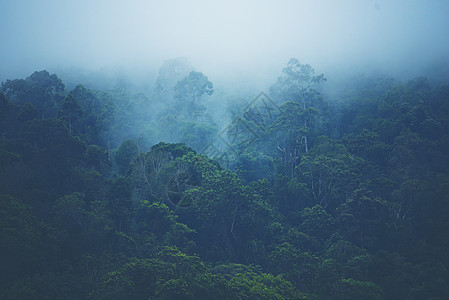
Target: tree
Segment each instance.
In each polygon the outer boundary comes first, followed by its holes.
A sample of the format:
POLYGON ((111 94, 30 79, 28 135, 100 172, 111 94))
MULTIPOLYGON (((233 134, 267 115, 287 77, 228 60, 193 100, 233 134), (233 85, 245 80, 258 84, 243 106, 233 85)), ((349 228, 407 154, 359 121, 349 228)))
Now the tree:
POLYGON ((393 235, 394 231, 393 226, 394 219, 393 212, 393 205, 378 197, 374 197, 372 191, 368 191, 363 189, 356 189, 346 201, 337 208, 337 222, 341 235, 347 240, 352 242, 361 247, 369 249, 375 249, 390 244, 395 240, 393 235))
POLYGON ((29 169, 21 174, 13 175, 9 175, 13 178, 28 178, 30 185, 26 188, 17 186, 16 191, 22 195, 21 198, 33 205, 33 212, 43 218, 48 217, 51 212, 50 209, 53 200, 67 193, 73 192, 73 187, 78 180, 80 174, 79 170, 82 165, 85 158, 85 145, 80 139, 70 135, 67 128, 61 120, 51 119, 40 120, 36 119, 27 122, 22 126, 20 134, 17 140, 23 145, 19 154, 26 155, 27 159, 24 162, 29 169))
POLYGON ((17 120, 17 108, 8 98, 1 90, 0 93, 0 140, 5 139, 8 135, 14 136, 19 128, 21 124, 17 120))
POLYGON ((336 299, 347 300, 353 299, 357 299, 378 300, 384 299, 383 294, 381 288, 372 282, 357 281, 352 278, 344 278, 335 284, 335 293, 336 299))
POLYGON ((281 159, 285 169, 284 174, 293 178, 295 168, 298 164, 301 156, 309 151, 309 144, 307 138, 310 134, 311 130, 310 125, 318 112, 315 108, 302 109, 300 102, 289 101, 282 104, 280 108, 281 112, 274 122, 268 127, 268 133, 276 144, 272 146, 275 147, 281 152, 281 159))
POLYGON ((160 259, 134 259, 121 267, 106 273, 96 288, 89 295, 89 299, 147 299, 153 295, 160 283, 168 280, 176 276, 174 265, 169 262, 164 261, 160 259))
POLYGON ((12 101, 19 104, 23 104, 29 102, 35 106, 43 117, 41 118, 50 117, 54 117, 56 114, 61 101, 64 97, 63 95, 65 86, 61 80, 54 74, 50 75, 46 70, 35 72, 25 79, 8 80, 2 84, 2 90, 10 99, 12 101))
POLYGON ((323 74, 315 75, 314 69, 308 64, 301 64, 297 58, 291 58, 284 69, 282 70, 283 74, 282 76, 278 77, 276 84, 271 89, 274 95, 278 96, 285 97, 287 101, 298 101, 303 103, 304 107, 308 106, 307 104, 314 100, 314 97, 317 92, 315 89, 319 84, 326 80, 323 74))
POLYGON ((44 89, 48 94, 55 95, 60 95, 64 92, 65 86, 62 81, 62 80, 58 78, 55 73, 51 75, 45 70, 41 71, 36 71, 28 77, 27 76, 26 80, 30 81, 44 89))
POLYGON ((116 151, 114 157, 117 164, 119 168, 119 173, 124 174, 130 166, 131 163, 134 159, 139 153, 139 149, 136 143, 131 140, 125 140, 116 151))
POLYGON ((41 225, 31 213, 31 208, 7 194, 0 194, 0 289, 10 288, 5 283, 24 277, 38 269, 40 257, 39 247, 41 242, 41 232, 38 231, 41 225))
POLYGON ((353 188, 357 186, 358 177, 356 175, 355 171, 359 169, 359 165, 363 163, 363 160, 353 156, 349 153, 343 145, 337 143, 326 137, 320 137, 317 141, 316 145, 302 158, 302 162, 295 169, 297 176, 295 180, 299 187, 303 188, 305 197, 314 203, 326 207, 330 204, 333 209, 344 201, 353 188))
POLYGON ((159 70, 159 75, 156 81, 155 87, 155 91, 160 95, 166 95, 170 97, 173 96, 173 89, 178 82, 187 76, 194 69, 188 60, 184 56, 164 61, 162 65, 159 70))
POLYGON ((37 119, 38 115, 38 112, 36 108, 31 103, 27 102, 22 106, 20 107, 19 112, 18 118, 20 122, 25 123, 25 122, 30 120, 37 119))
POLYGON ((69 132, 72 133, 73 123, 79 119, 82 115, 83 114, 83 110, 81 106, 72 94, 69 94, 69 95, 65 97, 58 112, 58 116, 59 118, 67 121, 69 132))
POLYGON ((77 102, 81 105, 83 112, 78 121, 79 125, 79 131, 89 143, 98 143, 99 138, 98 136, 100 128, 98 128, 99 119, 104 105, 103 100, 105 100, 100 97, 105 95, 101 93, 96 93, 93 91, 86 88, 82 85, 78 84, 74 90, 70 91, 70 94, 74 96, 77 102))
POLYGON ((98 113, 98 103, 99 105, 98 100, 93 92, 85 87, 81 84, 78 84, 75 88, 75 89, 70 92, 75 98, 83 107, 85 109, 85 113, 89 115, 92 113, 98 113))
POLYGON ((103 173, 108 170, 109 170, 110 165, 110 161, 108 159, 108 154, 107 150, 97 145, 89 145, 86 152, 87 156, 86 162, 87 166, 88 166, 95 169, 99 172, 103 173))
POLYGON ((189 155, 182 158, 193 164, 193 171, 201 176, 197 186, 193 186, 186 191, 185 205, 189 207, 185 214, 189 217, 187 224, 198 230, 199 242, 206 256, 223 259, 244 259, 251 255, 251 239, 262 239, 264 227, 273 219, 271 208, 256 190, 244 185, 235 173, 222 169, 203 155, 189 155))
POLYGON ((182 201, 183 197, 183 192, 188 188, 197 184, 196 174, 191 171, 191 164, 187 163, 179 158, 190 153, 195 154, 194 150, 184 144, 169 144, 161 142, 160 144, 154 145, 148 153, 141 153, 132 161, 130 177, 136 188, 136 193, 142 200, 146 200, 162 202, 173 209, 178 208, 182 201))
POLYGON ((122 177, 119 177, 113 181, 112 185, 106 195, 108 201, 107 206, 111 214, 111 217, 114 222, 116 227, 118 231, 124 232, 128 232, 131 228, 132 224, 132 218, 134 213, 134 209, 132 201, 132 187, 129 181, 122 177))
POLYGON ((58 233, 58 240, 63 251, 69 256, 77 256, 85 252, 96 254, 103 252, 106 247, 106 236, 111 230, 111 221, 104 201, 95 201, 91 203, 87 203, 85 195, 78 192, 74 192, 63 196, 55 201, 53 208, 55 215, 53 222, 59 228, 58 233))
MULTIPOLYGON (((300 103, 303 110, 313 108, 324 113, 324 111, 327 107, 320 94, 316 89, 318 85, 326 80, 323 74, 316 75, 314 70, 309 64, 302 64, 295 58, 291 58, 284 69, 282 70, 283 74, 282 76, 278 77, 277 82, 270 89, 272 96, 276 99, 284 101, 291 101, 300 103)), ((309 132, 305 131, 302 137, 305 151, 307 153, 309 148, 308 141, 309 132)), ((309 122, 307 118, 302 118, 303 126, 307 131, 309 126, 309 122)))
POLYGON ((281 274, 298 288, 306 292, 312 292, 314 287, 314 282, 316 282, 317 271, 318 261, 319 263, 318 257, 314 256, 312 253, 304 252, 285 241, 284 243, 277 245, 269 255, 269 262, 270 270, 274 273, 279 273, 281 274))
POLYGON ((212 82, 209 81, 207 76, 200 72, 191 71, 189 75, 177 83, 174 89, 175 94, 175 98, 181 106, 181 107, 185 107, 186 105, 183 101, 189 102, 190 106, 188 110, 190 115, 192 115, 194 111, 199 109, 200 107, 194 102, 200 99, 204 95, 212 95, 214 91, 212 82))
POLYGON ((321 242, 325 240, 329 237, 333 227, 334 223, 333 217, 326 212, 320 205, 316 205, 311 208, 307 207, 301 212, 302 222, 299 228, 301 231, 311 236, 315 240, 321 242))

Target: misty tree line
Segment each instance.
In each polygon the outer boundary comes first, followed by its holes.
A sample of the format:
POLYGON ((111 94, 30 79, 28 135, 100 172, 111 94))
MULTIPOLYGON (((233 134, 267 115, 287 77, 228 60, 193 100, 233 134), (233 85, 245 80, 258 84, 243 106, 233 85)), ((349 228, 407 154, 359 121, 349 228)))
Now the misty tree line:
POLYGON ((125 88, 98 91, 79 84, 68 92, 60 78, 45 71, 35 72, 25 79, 6 80, 0 87, 0 299, 396 299, 449 299, 448 215, 449 211, 449 84, 435 85, 422 77, 406 82, 385 78, 361 78, 332 98, 323 93, 327 78, 309 66, 291 58, 267 94, 250 102, 252 95, 244 94, 231 95, 213 85, 206 75, 197 71, 184 59, 173 59, 162 64, 152 94, 133 93, 125 88), (213 107, 226 107, 227 121, 218 119, 213 107), (204 151, 212 144, 218 152, 204 151), (223 102, 234 97, 243 100, 223 102))

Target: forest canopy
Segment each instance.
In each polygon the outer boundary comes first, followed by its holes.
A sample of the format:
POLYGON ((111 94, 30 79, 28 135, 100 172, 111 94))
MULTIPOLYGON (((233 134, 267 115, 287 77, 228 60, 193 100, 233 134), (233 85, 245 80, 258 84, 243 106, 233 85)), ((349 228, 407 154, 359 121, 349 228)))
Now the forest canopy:
POLYGON ((0 299, 422 299, 449 299, 449 293, 449 118, 449 82, 432 82, 426 76, 404 81, 391 78, 362 76, 342 86, 337 93, 330 93, 325 86, 333 82, 310 65, 292 57, 278 74, 278 79, 262 93, 226 90, 184 59, 173 59, 164 63, 150 93, 134 91, 125 84, 113 89, 90 88, 80 83, 68 89, 62 79, 46 70, 36 71, 24 79, 5 80, 0 86, 0 299))

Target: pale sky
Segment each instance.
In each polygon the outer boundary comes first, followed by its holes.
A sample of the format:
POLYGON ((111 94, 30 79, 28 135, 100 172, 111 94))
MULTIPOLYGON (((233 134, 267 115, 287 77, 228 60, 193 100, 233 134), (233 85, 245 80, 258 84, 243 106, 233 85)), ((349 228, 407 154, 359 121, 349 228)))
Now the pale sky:
POLYGON ((318 70, 344 68, 415 68, 449 60, 449 0, 391 0, 295 1, 291 0, 263 1, 228 0, 224 1, 186 0, 143 1, 129 0, 0 0, 0 80, 26 77, 34 71, 45 69, 50 71, 65 67, 72 67, 94 69, 113 66, 158 68, 164 60, 182 56, 187 57, 196 68, 208 74, 249 77, 255 74, 274 71, 279 73, 290 57, 296 57, 303 63, 308 63, 318 70))

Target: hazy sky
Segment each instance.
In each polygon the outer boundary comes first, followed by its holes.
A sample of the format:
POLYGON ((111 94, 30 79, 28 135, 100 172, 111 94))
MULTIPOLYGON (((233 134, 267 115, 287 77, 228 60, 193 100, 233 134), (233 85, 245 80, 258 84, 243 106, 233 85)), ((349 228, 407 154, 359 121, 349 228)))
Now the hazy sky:
POLYGON ((187 57, 198 70, 214 76, 250 77, 273 71, 278 75, 290 57, 296 57, 303 63, 309 63, 318 71, 342 68, 349 70, 364 67, 414 69, 434 63, 447 62, 449 55, 449 0, 391 0, 263 1, 228 0, 224 1, 166 0, 162 1, 124 0, 0 0, 0 81, 10 78, 22 78, 37 70, 46 69, 50 71, 65 67, 76 67, 94 69, 119 65, 127 69, 140 68, 158 68, 163 60, 183 56, 187 57))

